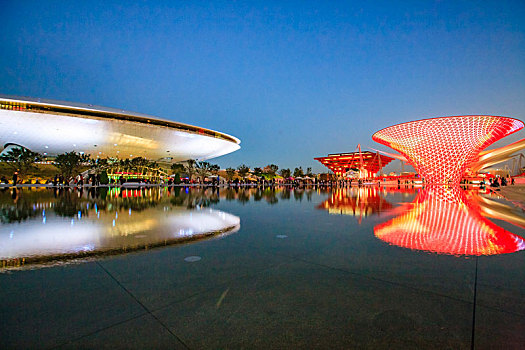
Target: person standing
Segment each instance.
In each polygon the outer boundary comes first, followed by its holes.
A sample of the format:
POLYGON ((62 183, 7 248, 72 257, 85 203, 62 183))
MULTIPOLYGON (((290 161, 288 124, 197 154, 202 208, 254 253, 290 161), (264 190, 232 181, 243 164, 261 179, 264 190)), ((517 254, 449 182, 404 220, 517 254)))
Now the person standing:
POLYGON ((18 182, 18 173, 16 170, 13 175, 12 181, 13 179, 13 185, 16 186, 18 182))

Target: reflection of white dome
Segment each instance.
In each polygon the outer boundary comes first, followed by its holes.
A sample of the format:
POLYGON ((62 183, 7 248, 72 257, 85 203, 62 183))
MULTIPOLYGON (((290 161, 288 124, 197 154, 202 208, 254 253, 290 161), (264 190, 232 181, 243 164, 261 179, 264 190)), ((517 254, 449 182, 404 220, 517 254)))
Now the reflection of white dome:
POLYGON ((230 153, 239 149, 240 140, 232 136, 211 130, 172 121, 161 120, 151 116, 109 108, 47 100, 0 96, 0 147, 12 144, 23 146, 35 152, 51 156, 72 151, 81 152, 102 158, 111 157, 127 158, 142 157, 154 160, 161 160, 177 162, 192 159, 204 160, 230 153))
POLYGON ((216 237, 236 232, 240 226, 240 218, 227 213, 212 209, 190 210, 180 209, 165 211, 161 211, 154 209, 147 209, 141 212, 134 212, 129 215, 122 214, 115 220, 115 212, 101 212, 98 216, 93 209, 91 214, 80 218, 69 219, 55 216, 41 217, 20 223, 4 224, 0 226, 0 262, 18 259, 24 259, 39 261, 63 257, 69 258, 112 251, 123 252, 150 247, 173 244, 208 237, 216 237))

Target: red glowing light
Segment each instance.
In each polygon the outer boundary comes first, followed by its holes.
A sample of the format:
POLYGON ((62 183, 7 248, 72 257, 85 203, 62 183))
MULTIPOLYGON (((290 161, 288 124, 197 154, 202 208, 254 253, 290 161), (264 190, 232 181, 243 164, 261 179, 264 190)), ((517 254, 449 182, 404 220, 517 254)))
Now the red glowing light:
POLYGON ((525 249, 525 241, 520 237, 496 225, 481 215, 480 209, 472 198, 468 200, 463 191, 458 187, 451 187, 431 186, 421 190, 407 212, 385 223, 375 226, 374 233, 376 237, 391 244, 411 249, 429 251, 441 254, 464 255, 490 255, 510 253, 525 249))
POLYGON ((474 162, 478 159, 480 151, 498 140, 523 128, 524 124, 519 120, 511 118, 494 116, 455 116, 420 120, 396 125, 380 130, 372 136, 373 140, 397 150, 414 166, 420 175, 427 183, 440 184, 458 184, 468 165, 474 162))
POLYGON ((379 215, 383 212, 392 209, 392 204, 387 201, 381 194, 381 190, 377 187, 370 187, 351 188, 340 188, 333 191, 330 198, 317 206, 316 209, 327 210, 331 214, 351 215, 359 218, 359 224, 364 216, 375 215, 379 215))
POLYGON ((361 157, 359 152, 336 154, 331 154, 326 157, 322 157, 314 158, 330 169, 336 174, 341 176, 349 170, 347 169, 360 168, 361 163, 366 171, 370 174, 375 174, 382 168, 391 162, 394 158, 376 153, 374 153, 367 151, 361 152, 361 157))

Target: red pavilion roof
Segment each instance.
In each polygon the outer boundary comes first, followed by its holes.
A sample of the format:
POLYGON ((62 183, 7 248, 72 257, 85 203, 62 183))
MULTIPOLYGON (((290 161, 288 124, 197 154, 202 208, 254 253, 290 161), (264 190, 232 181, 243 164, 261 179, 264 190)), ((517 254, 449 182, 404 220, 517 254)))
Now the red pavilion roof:
POLYGON ((359 152, 346 153, 334 154, 330 154, 326 157, 313 158, 317 160, 337 174, 343 174, 352 169, 360 169, 361 159, 362 156, 362 162, 364 169, 371 173, 376 173, 385 166, 395 159, 393 158, 382 154, 365 151, 361 153, 361 157, 359 152))

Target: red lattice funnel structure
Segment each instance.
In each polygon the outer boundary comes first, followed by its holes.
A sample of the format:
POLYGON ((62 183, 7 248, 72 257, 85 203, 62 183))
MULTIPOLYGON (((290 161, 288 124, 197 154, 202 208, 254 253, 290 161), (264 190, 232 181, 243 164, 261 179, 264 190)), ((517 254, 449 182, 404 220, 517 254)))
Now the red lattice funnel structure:
POLYGON ((481 211, 475 200, 467 198, 459 186, 450 187, 438 186, 429 186, 421 191, 405 213, 386 222, 374 227, 374 236, 390 244, 415 250, 429 251, 440 254, 463 255, 491 255, 511 253, 525 249, 525 242, 523 238, 508 231, 498 226, 481 215, 481 211))
POLYGON ((523 128, 523 122, 512 118, 496 116, 452 116, 420 120, 396 125, 381 130, 372 135, 373 140, 394 149, 406 157, 426 183, 435 184, 459 184, 467 166, 477 160, 480 152, 491 144, 523 128))

